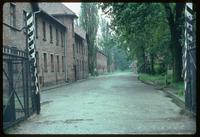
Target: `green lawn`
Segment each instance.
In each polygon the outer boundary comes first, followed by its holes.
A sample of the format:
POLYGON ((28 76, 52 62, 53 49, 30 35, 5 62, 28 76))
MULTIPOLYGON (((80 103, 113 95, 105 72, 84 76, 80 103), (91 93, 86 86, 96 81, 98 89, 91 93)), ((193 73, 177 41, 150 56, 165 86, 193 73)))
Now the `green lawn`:
POLYGON ((140 74, 139 75, 139 79, 146 82, 152 82, 156 84, 157 85, 161 86, 165 86, 165 76, 159 75, 151 75, 142 73, 140 74))
POLYGON ((146 82, 150 82, 161 87, 166 87, 171 88, 177 91, 178 92, 176 92, 178 96, 183 96, 184 84, 184 82, 183 81, 179 82, 176 83, 172 82, 172 74, 168 74, 167 76, 165 75, 153 75, 141 73, 139 75, 139 79, 146 82))

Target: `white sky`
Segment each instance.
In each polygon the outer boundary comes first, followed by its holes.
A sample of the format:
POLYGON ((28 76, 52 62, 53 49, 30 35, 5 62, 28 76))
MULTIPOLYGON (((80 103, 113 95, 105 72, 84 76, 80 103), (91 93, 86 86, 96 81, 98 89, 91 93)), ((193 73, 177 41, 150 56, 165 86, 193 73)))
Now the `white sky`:
POLYGON ((63 3, 63 4, 73 11, 74 12, 75 12, 78 17, 80 13, 80 7, 81 3, 79 2, 67 2, 63 3))
MULTIPOLYGON (((81 3, 79 2, 67 2, 63 3, 63 4, 73 11, 74 12, 75 12, 78 17, 80 15, 81 7, 80 9, 81 3)), ((101 10, 97 11, 99 12, 99 16, 103 16, 103 18, 105 18, 109 23, 110 20, 109 19, 105 17, 105 14, 104 16, 101 10)))
MULTIPOLYGON (((81 9, 80 5, 81 7, 81 3, 79 2, 64 2, 66 3, 62 3, 74 12, 78 17, 79 17, 81 9)), ((110 19, 105 17, 105 14, 104 16, 101 10, 98 11, 99 17, 105 18, 110 24, 110 19)), ((98 36, 99 38, 101 34, 100 29, 100 25, 97 32, 97 38, 98 40, 98 36)))

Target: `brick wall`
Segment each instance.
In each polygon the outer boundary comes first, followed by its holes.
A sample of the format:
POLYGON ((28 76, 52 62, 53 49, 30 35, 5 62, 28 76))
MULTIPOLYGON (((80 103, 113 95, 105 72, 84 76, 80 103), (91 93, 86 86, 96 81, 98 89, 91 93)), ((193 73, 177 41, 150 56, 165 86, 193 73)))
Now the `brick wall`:
POLYGON ((63 65, 62 59, 64 59, 64 46, 62 42, 61 44, 61 31, 64 39, 64 33, 61 27, 58 25, 52 22, 51 20, 47 19, 39 14, 38 14, 36 19, 37 21, 37 30, 38 30, 36 38, 36 49, 38 53, 38 61, 39 59, 38 66, 39 64, 38 71, 40 73, 38 73, 40 84, 44 86, 47 85, 52 84, 56 84, 56 83, 61 81, 64 82, 65 80, 65 71, 62 65, 63 65), (45 22, 46 37, 44 40, 43 29, 43 22, 45 22), (47 66, 45 69, 45 61, 44 56, 46 56, 47 66), (50 33, 50 25, 51 27, 51 32, 53 33, 50 33), (57 34, 56 32, 57 29, 57 34), (46 55, 43 54, 45 53, 46 55), (57 59, 58 56, 58 61, 57 59), (47 67, 47 71, 46 69, 47 67))
MULTIPOLYGON (((64 47, 61 46, 61 31, 63 30, 60 26, 50 19, 43 16, 39 14, 36 14, 37 26, 37 33, 35 46, 36 46, 38 65, 38 69, 39 81, 42 87, 43 86, 51 84, 55 84, 61 81, 65 81, 65 72, 61 69, 63 68, 62 61, 62 56, 64 59, 64 47), (46 34, 46 40, 43 39, 43 22, 45 22, 46 34), (44 56, 44 52, 46 55, 47 71, 45 71, 44 56), (56 29, 58 30, 58 34, 59 44, 56 44, 56 29), (52 41, 51 43, 50 36, 50 24, 52 29, 52 41), (59 56, 59 66, 57 67, 57 56, 59 56), (51 59, 53 56, 53 61, 54 67, 52 72, 52 63, 51 59), (59 68, 59 73, 56 69, 59 68)), ((66 39, 66 62, 64 62, 64 65, 67 65, 67 77, 69 81, 75 81, 75 71, 74 67, 76 62, 73 56, 73 44, 76 50, 75 41, 74 27, 74 23, 73 17, 69 16, 55 16, 67 29, 66 37, 63 39, 66 39)), ((26 38, 25 31, 19 32, 12 28, 5 25, 3 25, 3 45, 11 45, 15 46, 21 50, 26 50, 26 38)), ((29 12, 33 11, 31 4, 23 2, 24 3, 13 3, 15 10, 15 14, 16 24, 14 28, 21 29, 25 24, 24 15, 23 11, 29 12)), ((79 54, 77 58, 81 61, 81 68, 79 68, 80 72, 80 78, 87 78, 88 74, 88 49, 86 40, 83 40, 83 45, 81 50, 85 49, 85 54, 79 54)), ((11 3, 5 3, 3 6, 3 23, 10 25, 10 17, 11 19, 10 12, 11 3)), ((64 36, 64 31, 63 34, 64 36)))
MULTIPOLYGON (((15 46, 19 49, 21 50, 25 50, 26 48, 26 36, 24 32, 25 31, 18 32, 13 28, 20 29, 26 24, 24 24, 23 15, 23 11, 30 12, 32 11, 32 7, 30 3, 26 3, 24 2, 22 3, 13 3, 14 6, 15 4, 15 12, 16 26, 14 26, 14 28, 9 27, 5 25, 3 25, 3 45, 11 45, 15 46)), ((3 23, 5 23, 12 26, 12 24, 10 22, 11 15, 10 14, 11 3, 5 3, 3 6, 3 23)))
MULTIPOLYGON (((23 14, 24 11, 28 12, 32 12, 33 11, 32 7, 30 3, 24 3, 26 2, 20 3, 10 3, 6 2, 8 3, 4 3, 3 8, 3 21, 2 19, 3 25, 2 23, 3 29, 3 46, 6 46, 15 47, 20 50, 23 50, 23 52, 26 48, 26 36, 23 30, 19 32, 20 31, 16 31, 24 27, 25 24, 23 14), (13 15, 14 17, 15 15, 15 24, 14 26, 12 22, 11 24, 11 15, 10 11, 11 6, 13 6, 15 11, 13 15)), ((15 89, 19 96, 20 95, 21 95, 23 90, 22 89, 22 84, 23 86, 22 79, 22 75, 21 71, 23 70, 21 64, 13 64, 13 77, 15 89)), ((8 90, 9 92, 9 83, 8 79, 6 75, 8 75, 8 77, 10 77, 9 75, 8 68, 9 70, 8 63, 3 61, 3 70, 4 68, 3 77, 3 105, 6 105, 9 97, 8 94, 9 96, 8 90)))
POLYGON ((96 56, 97 62, 97 68, 96 68, 98 73, 101 74, 107 72, 107 56, 105 56, 102 52, 98 51, 97 52, 96 56))
POLYGON ((69 81, 74 81, 75 79, 75 70, 74 68, 75 62, 73 58, 73 44, 75 44, 74 37, 74 29, 73 18, 66 16, 54 16, 67 27, 67 36, 66 34, 67 39, 66 40, 67 50, 66 55, 67 53, 67 74, 69 81))
POLYGON ((77 35, 75 35, 75 52, 76 58, 75 56, 76 62, 76 71, 77 77, 75 78, 80 79, 87 78, 88 76, 88 50, 86 42, 86 40, 77 35))

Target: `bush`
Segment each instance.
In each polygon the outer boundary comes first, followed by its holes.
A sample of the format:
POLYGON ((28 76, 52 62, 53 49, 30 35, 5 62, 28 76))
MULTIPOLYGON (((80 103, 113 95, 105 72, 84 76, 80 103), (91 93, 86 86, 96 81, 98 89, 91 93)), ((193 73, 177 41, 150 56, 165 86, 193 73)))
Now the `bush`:
POLYGON ((152 75, 141 73, 143 74, 139 74, 139 78, 144 81, 148 82, 152 82, 159 85, 165 85, 165 76, 159 75, 152 75))
POLYGON ((164 74, 168 71, 167 70, 164 64, 162 63, 158 64, 155 65, 155 70, 156 74, 161 74, 166 75, 164 74))
POLYGON ((184 95, 184 91, 180 89, 178 92, 178 96, 183 96, 184 95))

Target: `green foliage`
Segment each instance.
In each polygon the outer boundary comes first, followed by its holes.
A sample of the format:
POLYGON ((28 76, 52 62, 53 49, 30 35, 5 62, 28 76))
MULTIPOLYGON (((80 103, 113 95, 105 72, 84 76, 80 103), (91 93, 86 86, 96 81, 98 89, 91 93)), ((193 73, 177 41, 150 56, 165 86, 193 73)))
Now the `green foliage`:
MULTIPOLYGON (((118 44, 119 41, 117 37, 113 32, 110 27, 110 26, 106 20, 102 18, 101 18, 100 22, 101 30, 101 34, 102 34, 100 38, 99 44, 102 48, 103 47, 104 52, 107 54, 107 58, 108 66, 109 66, 114 63, 116 68, 117 69, 124 70, 128 68, 130 64, 130 61, 128 61, 127 56, 127 55, 124 50, 123 50, 118 47, 117 48, 118 44)), ((110 71, 109 68, 108 71, 110 71)))
POLYGON ((173 81, 177 82, 182 80, 181 76, 182 64, 182 51, 181 40, 183 36, 182 37, 184 30, 184 3, 175 3, 177 4, 171 3, 163 3, 163 6, 165 10, 166 16, 170 30, 171 37, 170 42, 170 50, 173 58, 173 81))
POLYGON ((164 64, 165 63, 159 63, 161 64, 156 64, 155 67, 155 73, 158 74, 165 74, 167 70, 164 64))
POLYGON ((176 91, 175 93, 179 96, 181 96, 179 97, 183 96, 184 92, 184 83, 182 82, 173 82, 172 79, 172 75, 170 74, 167 75, 167 81, 169 82, 166 86, 166 76, 164 75, 152 75, 140 73, 139 75, 139 79, 145 82, 152 83, 156 85, 158 85, 162 87, 167 87, 172 89, 176 91))
POLYGON ((127 54, 124 52, 125 51, 117 47, 113 47, 113 49, 112 49, 115 56, 114 57, 115 64, 117 69, 119 69, 123 71, 129 68, 129 66, 131 63, 131 62, 129 59, 128 61, 127 54))
POLYGON ((184 93, 184 82, 173 82, 172 75, 173 74, 167 74, 167 76, 165 75, 152 75, 140 73, 139 75, 139 79, 145 82, 151 83, 162 87, 169 88, 173 89, 175 91, 174 93, 181 97, 183 97, 184 93), (166 85, 166 79, 167 77, 167 82, 168 82, 166 85))
MULTIPOLYGON (((148 73, 152 74, 156 73, 165 73, 168 66, 175 68, 174 75, 177 75, 177 77, 180 77, 180 71, 177 71, 179 67, 180 70, 182 65, 180 60, 181 54, 180 43, 178 42, 181 38, 181 33, 180 33, 183 28, 180 26, 185 22, 181 19, 182 17, 182 8, 183 4, 169 3, 107 3, 101 3, 100 6, 104 12, 111 17, 111 24, 112 28, 115 32, 121 42, 119 42, 122 49, 124 49, 130 59, 136 59, 138 62, 138 72, 148 73), (155 65, 159 66, 156 71, 155 65), (172 20, 170 23, 170 19, 172 20)), ((179 78, 175 80, 176 82, 179 78)))
POLYGON ((89 65, 89 71, 93 76, 94 74, 94 70, 96 62, 95 63, 96 53, 95 40, 96 38, 98 27, 99 22, 98 11, 97 5, 94 3, 82 3, 81 6, 80 21, 80 25, 84 30, 85 28, 87 35, 88 33, 88 51, 89 61, 88 59, 89 65))
POLYGON ((161 75, 151 75, 143 73, 142 73, 140 74, 139 75, 139 79, 146 82, 151 82, 160 86, 165 86, 165 76, 161 75))
POLYGON ((94 3, 81 3, 80 21, 80 26, 85 29, 89 36, 89 42, 90 40, 91 44, 94 44, 94 40, 95 41, 98 28, 99 21, 98 12, 97 5, 94 3))
POLYGON ((172 83, 171 82, 170 87, 175 89, 179 92, 176 94, 181 95, 182 95, 184 91, 184 82, 175 82, 177 83, 172 83))

